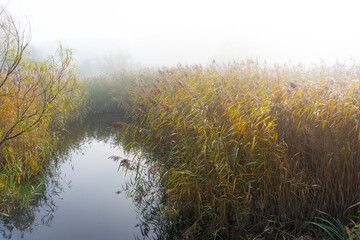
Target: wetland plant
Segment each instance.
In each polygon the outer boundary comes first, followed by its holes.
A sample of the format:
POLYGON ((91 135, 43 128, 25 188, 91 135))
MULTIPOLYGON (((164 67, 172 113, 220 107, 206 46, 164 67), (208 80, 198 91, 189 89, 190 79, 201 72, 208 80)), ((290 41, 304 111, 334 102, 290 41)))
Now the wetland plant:
POLYGON ((152 81, 135 79, 127 90, 133 94, 121 100, 129 116, 136 121, 123 127, 125 135, 148 151, 157 155, 163 166, 161 179, 168 205, 167 209, 169 216, 176 215, 186 220, 181 221, 184 234, 218 237, 240 237, 250 233, 279 234, 295 236, 310 227, 304 223, 320 216, 319 209, 336 218, 354 215, 359 210, 358 205, 347 211, 348 207, 360 201, 360 130, 358 125, 360 117, 359 105, 360 97, 360 67, 356 65, 346 67, 340 64, 329 67, 322 65, 308 69, 303 67, 269 66, 250 61, 225 65, 195 66, 179 66, 148 74, 155 76, 152 81))

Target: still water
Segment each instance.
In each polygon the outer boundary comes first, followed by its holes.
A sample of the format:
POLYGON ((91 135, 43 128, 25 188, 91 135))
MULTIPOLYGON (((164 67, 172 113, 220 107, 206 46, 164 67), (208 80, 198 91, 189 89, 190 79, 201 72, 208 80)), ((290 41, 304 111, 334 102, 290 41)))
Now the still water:
POLYGON ((135 175, 130 173, 125 174, 123 168, 119 168, 119 163, 112 160, 109 156, 131 159, 131 153, 126 153, 118 142, 116 129, 111 127, 111 123, 116 121, 116 116, 112 116, 105 119, 94 119, 69 129, 69 132, 65 134, 64 142, 58 151, 58 156, 52 160, 48 178, 45 185, 45 194, 38 199, 25 211, 20 212, 15 216, 0 219, 0 239, 51 240, 80 239, 94 240, 133 239, 152 238, 151 230, 145 238, 139 226, 143 219, 131 198, 127 197, 123 186, 130 182, 135 175))

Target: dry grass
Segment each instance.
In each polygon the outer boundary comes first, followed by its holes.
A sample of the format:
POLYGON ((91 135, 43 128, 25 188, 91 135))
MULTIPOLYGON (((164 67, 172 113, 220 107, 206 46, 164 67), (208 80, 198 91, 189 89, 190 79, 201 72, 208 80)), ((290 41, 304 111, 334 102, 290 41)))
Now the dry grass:
POLYGON ((149 150, 160 152, 165 157, 163 177, 167 197, 170 203, 168 210, 186 219, 184 229, 189 233, 205 233, 225 237, 242 235, 245 231, 258 232, 288 232, 297 233, 306 226, 304 222, 314 219, 320 210, 339 218, 356 215, 359 206, 350 207, 360 201, 360 130, 358 125, 360 117, 359 105, 360 95, 360 70, 358 66, 344 67, 339 64, 331 67, 318 66, 308 70, 300 66, 296 67, 276 66, 268 67, 249 60, 240 64, 179 67, 160 71, 155 82, 150 83, 142 80, 135 81, 132 98, 124 99, 130 107, 132 117, 139 120, 141 127, 131 128, 127 132, 149 150))

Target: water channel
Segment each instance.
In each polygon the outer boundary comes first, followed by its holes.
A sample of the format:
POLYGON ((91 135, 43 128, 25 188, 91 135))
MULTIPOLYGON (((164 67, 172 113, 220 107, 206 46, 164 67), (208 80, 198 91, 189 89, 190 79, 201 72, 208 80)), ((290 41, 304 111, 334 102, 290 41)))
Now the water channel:
POLYGON ((124 173, 124 169, 119 167, 119 162, 113 161, 109 156, 131 159, 131 153, 127 153, 119 143, 117 130, 111 127, 111 123, 117 120, 117 116, 108 116, 105 118, 97 117, 69 129, 65 135, 63 144, 58 151, 58 156, 51 160, 50 169, 45 185, 45 193, 33 202, 28 209, 12 216, 0 218, 0 239, 51 240, 78 239, 85 239, 89 240, 96 239, 151 239, 156 238, 150 229, 143 229, 145 220, 133 200, 127 196, 124 186, 133 180, 134 176, 131 172, 124 173))

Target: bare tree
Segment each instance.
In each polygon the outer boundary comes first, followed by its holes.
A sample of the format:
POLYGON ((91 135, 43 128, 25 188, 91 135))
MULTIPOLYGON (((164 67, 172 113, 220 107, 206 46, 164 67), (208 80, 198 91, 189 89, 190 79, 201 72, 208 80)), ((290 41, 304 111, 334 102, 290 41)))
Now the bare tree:
POLYGON ((29 37, 27 38, 24 31, 20 33, 20 27, 16 23, 9 12, 6 9, 3 5, 0 9, 0 71, 1 75, 0 84, 0 88, 2 88, 18 66, 22 58, 25 49, 30 41, 29 37))
POLYGON ((72 61, 72 53, 70 49, 65 49, 60 45, 55 56, 51 56, 42 61, 34 60, 27 58, 24 54, 24 50, 28 45, 29 39, 16 23, 4 7, 1 11, 0 40, 0 110, 0 146, 6 142, 23 134, 31 130, 43 121, 49 121, 53 118, 73 105, 75 100, 72 96, 74 92, 77 81, 72 61))

